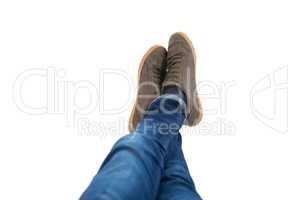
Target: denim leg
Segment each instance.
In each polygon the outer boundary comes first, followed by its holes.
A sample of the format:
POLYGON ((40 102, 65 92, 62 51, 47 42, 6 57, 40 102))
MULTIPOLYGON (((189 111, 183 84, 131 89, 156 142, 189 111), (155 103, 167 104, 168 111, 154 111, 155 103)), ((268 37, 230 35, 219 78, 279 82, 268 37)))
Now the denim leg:
POLYGON ((170 151, 166 159, 167 160, 165 166, 164 173, 163 173, 159 189, 157 200, 201 200, 201 198, 197 192, 193 181, 190 175, 184 156, 183 152, 181 148, 181 136, 179 133, 177 141, 173 143, 170 148, 170 151))
POLYGON ((159 188, 160 181, 165 168, 165 160, 171 144, 178 139, 178 131, 182 125, 184 118, 182 100, 175 95, 163 95, 153 101, 143 120, 139 123, 136 129, 130 134, 125 136, 118 140, 105 160, 99 170, 86 190, 81 196, 80 200, 151 200, 156 199, 159 188))
MULTIPOLYGON (((177 137, 172 143, 169 148, 169 152, 166 158, 165 166, 160 185, 157 200, 201 200, 201 198, 196 191, 194 183, 188 169, 187 163, 186 163, 182 149, 182 138, 179 132, 177 137)), ((175 86, 170 86, 164 89, 164 94, 174 94, 182 97, 186 103, 186 98, 184 94, 180 90, 180 89, 175 86)))

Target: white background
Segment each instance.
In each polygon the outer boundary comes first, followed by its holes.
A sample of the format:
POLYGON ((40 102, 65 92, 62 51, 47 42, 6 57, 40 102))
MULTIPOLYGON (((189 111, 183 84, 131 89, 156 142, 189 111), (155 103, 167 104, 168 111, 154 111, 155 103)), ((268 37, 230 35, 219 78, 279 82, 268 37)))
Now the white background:
MULTIPOLYGON (((113 144, 120 136, 127 133, 126 124, 134 99, 134 90, 129 88, 124 79, 112 76, 99 84, 99 70, 104 69, 122 70, 136 87, 137 67, 144 52, 153 44, 167 45, 168 38, 174 31, 184 31, 190 36, 196 49, 198 58, 197 71, 198 81, 207 81, 217 86, 225 82, 234 81, 235 85, 229 88, 226 97, 226 103, 215 100, 202 98, 204 108, 216 105, 226 106, 226 112, 205 115, 202 124, 194 128, 186 128, 182 131, 184 152, 197 188, 203 199, 216 200, 278 199, 295 200, 300 199, 299 127, 296 121, 299 115, 299 84, 300 26, 299 1, 271 1, 263 0, 241 1, 198 1, 155 1, 72 1, 58 0, 46 1, 30 0, 26 1, 6 0, 0 2, 0 91, 1 96, 0 183, 0 199, 57 199, 65 200, 78 199, 94 175, 113 144), (99 128, 92 134, 82 134, 78 127, 79 122, 75 120, 74 126, 67 126, 66 111, 60 114, 48 112, 40 115, 26 113, 15 104, 13 88, 16 78, 25 71, 34 68, 45 70, 50 68, 59 71, 64 76, 60 79, 61 83, 87 81, 106 91, 99 90, 99 99, 91 99, 97 103, 110 107, 120 106, 130 98, 123 111, 116 114, 105 115, 100 113, 98 107, 85 115, 76 115, 77 119, 83 118, 106 125, 110 123, 123 122, 104 137, 98 134, 99 128), (280 71, 279 78, 284 84, 279 97, 271 90, 258 98, 255 103, 261 113, 267 115, 274 114, 275 118, 268 119, 271 127, 266 126, 251 110, 253 106, 250 101, 251 91, 255 84, 282 67, 288 70, 288 84, 286 75, 280 71), (206 123, 214 122, 220 118, 232 123, 235 128, 233 134, 201 134, 200 128, 206 123), (280 114, 288 112, 288 128, 285 122, 287 117, 280 114), (288 87, 288 103, 285 95, 288 87)), ((47 106, 47 91, 44 76, 24 82, 23 99, 29 106, 47 106)), ((77 91, 75 98, 78 104, 84 104, 90 100, 85 89, 77 91)), ((107 131, 101 128, 102 133, 107 131)))

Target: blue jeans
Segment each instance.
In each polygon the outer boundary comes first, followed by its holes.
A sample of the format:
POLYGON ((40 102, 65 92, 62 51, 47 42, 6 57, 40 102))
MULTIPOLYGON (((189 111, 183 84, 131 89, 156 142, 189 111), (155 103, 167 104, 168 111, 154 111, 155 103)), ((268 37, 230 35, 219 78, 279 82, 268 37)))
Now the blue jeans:
POLYGON ((181 137, 179 130, 183 123, 185 118, 185 104, 181 96, 172 94, 165 94, 155 99, 151 104, 143 119, 132 133, 123 137, 116 142, 111 151, 102 164, 99 170, 86 190, 81 196, 80 200, 182 200, 199 200, 201 199, 196 190, 188 169, 181 147, 181 137))

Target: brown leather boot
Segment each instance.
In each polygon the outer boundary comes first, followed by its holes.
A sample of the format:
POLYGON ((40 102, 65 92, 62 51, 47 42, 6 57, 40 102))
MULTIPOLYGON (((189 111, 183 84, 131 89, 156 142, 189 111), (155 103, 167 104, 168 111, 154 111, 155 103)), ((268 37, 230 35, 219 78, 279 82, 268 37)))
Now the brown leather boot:
POLYGON ((138 74, 138 88, 136 100, 132 111, 130 117, 128 127, 129 131, 131 132, 134 130, 138 123, 143 117, 145 112, 148 108, 150 103, 157 97, 161 95, 161 87, 165 74, 166 70, 167 52, 165 48, 161 46, 157 45, 150 48, 143 57, 139 67, 138 74))
POLYGON ((179 32, 175 33, 170 37, 169 42, 167 60, 167 71, 165 79, 163 83, 163 87, 174 85, 180 88, 185 94, 187 98, 187 102, 186 119, 184 123, 189 126, 193 126, 197 124, 201 121, 202 117, 202 107, 197 93, 196 84, 196 70, 195 72, 196 56, 195 51, 191 42, 189 38, 183 33, 179 32))

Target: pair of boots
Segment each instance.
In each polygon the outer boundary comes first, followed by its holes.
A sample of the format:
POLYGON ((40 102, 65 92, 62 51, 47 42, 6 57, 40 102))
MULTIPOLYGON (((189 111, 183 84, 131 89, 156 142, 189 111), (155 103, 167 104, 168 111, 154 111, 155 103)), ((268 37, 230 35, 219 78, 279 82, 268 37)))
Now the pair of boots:
POLYGON ((143 57, 138 70, 138 88, 136 101, 130 116, 128 128, 131 133, 136 127, 139 121, 142 119, 150 104, 154 99, 161 95, 164 90, 170 86, 174 86, 180 89, 186 97, 186 107, 185 114, 186 118, 184 124, 191 126, 197 125, 202 120, 202 107, 197 93, 196 84, 196 70, 195 66, 196 62, 196 55, 192 43, 185 33, 179 32, 174 34, 169 38, 168 51, 163 46, 157 45, 150 48, 143 57))

